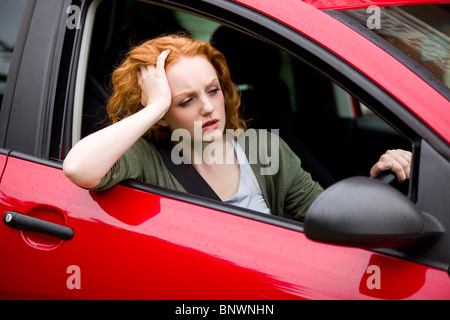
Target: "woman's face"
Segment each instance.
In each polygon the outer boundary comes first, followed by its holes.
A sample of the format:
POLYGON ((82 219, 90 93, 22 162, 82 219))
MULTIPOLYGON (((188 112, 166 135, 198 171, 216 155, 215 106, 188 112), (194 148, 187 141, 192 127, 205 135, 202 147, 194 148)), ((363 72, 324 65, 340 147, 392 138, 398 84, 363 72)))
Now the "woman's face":
POLYGON ((172 131, 181 128, 188 130, 191 135, 191 140, 200 139, 204 142, 211 142, 220 138, 224 133, 226 119, 224 97, 215 69, 207 59, 202 56, 196 56, 194 57, 181 57, 180 60, 166 68, 166 73, 172 96, 171 106, 163 119, 164 124, 169 126, 172 131), (197 137, 194 133, 194 123, 196 122, 196 129, 197 137), (198 136, 200 131, 202 136, 198 136))

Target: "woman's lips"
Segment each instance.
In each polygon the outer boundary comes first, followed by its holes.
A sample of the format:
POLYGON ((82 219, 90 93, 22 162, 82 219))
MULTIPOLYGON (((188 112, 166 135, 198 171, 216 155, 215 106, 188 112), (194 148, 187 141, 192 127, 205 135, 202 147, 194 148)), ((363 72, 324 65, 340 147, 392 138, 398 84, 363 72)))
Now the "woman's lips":
POLYGON ((207 121, 207 122, 203 124, 202 129, 204 131, 212 130, 217 128, 219 124, 219 121, 216 119, 212 119, 214 120, 207 121))

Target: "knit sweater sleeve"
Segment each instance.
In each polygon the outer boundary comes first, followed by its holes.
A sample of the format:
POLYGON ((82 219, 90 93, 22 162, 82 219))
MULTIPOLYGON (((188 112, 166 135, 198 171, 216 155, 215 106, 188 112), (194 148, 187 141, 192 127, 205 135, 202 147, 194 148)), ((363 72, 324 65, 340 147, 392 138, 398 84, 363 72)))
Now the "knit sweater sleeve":
POLYGON ((118 160, 101 180, 100 182, 93 190, 98 191, 110 188, 127 179, 132 179, 181 191, 186 191, 165 166, 161 157, 157 149, 154 144, 144 138, 140 138, 137 142, 130 147, 118 160))

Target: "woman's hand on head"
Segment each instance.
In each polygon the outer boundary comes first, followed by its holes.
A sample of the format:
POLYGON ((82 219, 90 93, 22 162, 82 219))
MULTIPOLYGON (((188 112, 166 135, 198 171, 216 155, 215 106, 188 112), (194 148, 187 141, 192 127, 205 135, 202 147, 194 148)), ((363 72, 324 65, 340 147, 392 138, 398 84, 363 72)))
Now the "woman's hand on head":
POLYGON ((385 171, 390 170, 395 173, 397 177, 399 182, 403 182, 410 177, 411 160, 412 156, 411 152, 399 149, 394 150, 389 150, 384 153, 370 171, 371 178, 376 178, 381 172, 385 171))
POLYGON ((146 107, 152 105, 165 109, 166 112, 169 108, 171 103, 171 93, 164 66, 165 66, 165 61, 171 50, 165 50, 157 58, 156 66, 151 65, 149 66, 141 66, 139 71, 137 72, 138 84, 141 89, 141 104, 146 107))

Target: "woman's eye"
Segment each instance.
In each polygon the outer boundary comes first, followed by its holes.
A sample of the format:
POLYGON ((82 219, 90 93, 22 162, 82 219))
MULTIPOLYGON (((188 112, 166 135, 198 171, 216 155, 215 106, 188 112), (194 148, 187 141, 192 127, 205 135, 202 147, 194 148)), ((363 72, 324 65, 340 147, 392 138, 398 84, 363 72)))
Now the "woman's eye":
POLYGON ((208 91, 209 94, 213 95, 217 93, 217 92, 221 90, 219 87, 215 87, 208 91))
POLYGON ((187 98, 183 100, 178 104, 181 106, 185 106, 189 104, 193 99, 191 98, 187 98))

